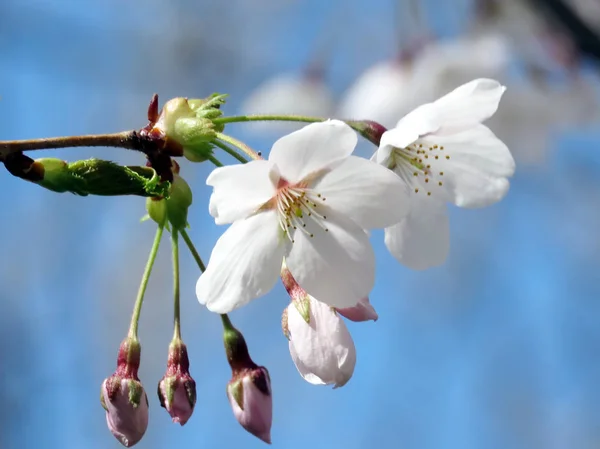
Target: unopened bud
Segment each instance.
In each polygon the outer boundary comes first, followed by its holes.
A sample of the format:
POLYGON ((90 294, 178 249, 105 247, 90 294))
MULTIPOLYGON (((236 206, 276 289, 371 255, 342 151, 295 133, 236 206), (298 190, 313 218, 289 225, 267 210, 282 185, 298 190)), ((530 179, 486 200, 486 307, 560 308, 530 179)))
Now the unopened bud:
POLYGON ((174 174, 169 198, 166 202, 166 209, 167 217, 173 228, 174 229, 184 229, 187 225, 187 220, 188 210, 193 200, 192 192, 187 182, 182 177, 177 174, 174 174))
POLYGON ((181 340, 174 340, 170 345, 166 373, 159 383, 158 388, 158 394, 161 406, 166 409, 172 418, 173 422, 179 423, 182 427, 188 421, 193 412, 196 401, 196 384, 189 372, 189 361, 186 346, 181 340))
POLYGON ((270 432, 272 421, 272 403, 271 384, 269 374, 266 368, 256 365, 249 355, 247 345, 243 336, 231 323, 226 315, 222 315, 224 326, 224 341, 227 357, 232 370, 232 377, 227 386, 227 393, 234 415, 238 421, 246 430, 267 443, 271 444, 270 432))
POLYGON ((131 447, 141 440, 148 426, 148 398, 138 377, 138 373, 140 358, 140 345, 136 339, 128 338, 120 346, 116 372, 102 382, 100 400, 106 412, 107 425, 112 434, 126 447, 131 447))
POLYGON ((158 224, 160 225, 164 225, 166 221, 167 217, 167 200, 160 198, 146 198, 146 209, 150 218, 158 224))
POLYGON ((270 376, 266 368, 262 367, 255 367, 257 368, 241 371, 230 380, 227 387, 227 394, 235 417, 244 429, 270 445, 271 441, 270 431, 272 423, 272 400, 270 376))

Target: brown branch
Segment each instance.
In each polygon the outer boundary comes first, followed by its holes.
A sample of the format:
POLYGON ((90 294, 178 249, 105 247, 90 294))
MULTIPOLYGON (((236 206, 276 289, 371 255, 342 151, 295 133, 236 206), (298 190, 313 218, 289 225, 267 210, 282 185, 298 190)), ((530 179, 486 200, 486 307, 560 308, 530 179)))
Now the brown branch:
POLYGON ((0 141, 0 161, 5 160, 7 156, 25 151, 74 147, 118 147, 147 153, 152 147, 156 148, 155 143, 146 137, 135 131, 131 130, 112 134, 105 134, 63 137, 20 140, 8 141, 0 141))

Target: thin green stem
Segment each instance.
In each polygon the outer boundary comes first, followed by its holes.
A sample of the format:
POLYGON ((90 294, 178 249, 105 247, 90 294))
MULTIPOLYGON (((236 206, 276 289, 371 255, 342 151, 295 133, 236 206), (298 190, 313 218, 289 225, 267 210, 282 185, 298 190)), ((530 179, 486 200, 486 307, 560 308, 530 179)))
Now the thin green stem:
MULTIPOLYGON (((316 123, 328 120, 322 117, 317 117, 297 115, 241 115, 237 116, 222 117, 214 120, 214 124, 222 124, 243 122, 266 121, 300 122, 303 123, 316 123)), ((382 134, 386 129, 381 125, 375 122, 367 120, 342 120, 350 127, 366 139, 378 146, 382 134)))
POLYGON ((181 229, 180 232, 184 240, 202 273, 207 269, 201 258, 185 229, 181 229))
POLYGON ((181 340, 180 321, 180 280, 179 257, 178 231, 174 229, 171 234, 173 266, 173 293, 174 301, 173 299, 174 313, 174 332, 173 339, 181 340))
MULTIPOLYGON (((180 232, 190 251, 202 273, 207 269, 201 258, 185 229, 181 229, 180 232)), ((221 314, 222 323, 225 330, 235 330, 227 314, 221 314)))
POLYGON ((151 273, 158 251, 164 228, 165 227, 159 225, 157 229, 152 247, 149 256, 142 278, 135 303, 129 331, 129 337, 137 339, 138 324, 144 297, 147 286, 151 273))
POLYGON ((224 330, 228 331, 235 330, 235 329, 229 318, 227 314, 220 314, 221 317, 224 330))
POLYGON ((255 151, 247 145, 239 140, 227 135, 220 133, 216 133, 216 138, 229 144, 239 149, 248 156, 252 159, 262 159, 262 157, 255 151))
POLYGON ((247 163, 248 161, 247 159, 242 156, 235 150, 222 142, 216 140, 212 142, 212 143, 220 148, 235 158, 242 163, 247 163))
POLYGON ((242 122, 267 121, 280 121, 297 122, 310 123, 321 122, 327 120, 327 118, 296 115, 270 115, 246 115, 223 117, 212 120, 216 124, 222 124, 242 122))
POLYGON ((217 167, 222 167, 223 165, 216 157, 212 155, 208 155, 207 158, 210 161, 217 167))

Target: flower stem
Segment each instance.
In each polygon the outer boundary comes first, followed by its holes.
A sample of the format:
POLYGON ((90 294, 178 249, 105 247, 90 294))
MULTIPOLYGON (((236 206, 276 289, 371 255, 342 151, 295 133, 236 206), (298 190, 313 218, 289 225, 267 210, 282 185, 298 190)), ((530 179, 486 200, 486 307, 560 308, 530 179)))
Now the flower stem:
POLYGON ((242 122, 267 121, 280 121, 299 122, 310 123, 321 122, 327 120, 327 118, 296 115, 242 115, 238 116, 223 117, 212 120, 216 124, 222 124, 242 122))
POLYGON ((201 258, 185 229, 180 230, 181 235, 186 243, 200 270, 203 272, 207 269, 201 258))
POLYGON ((213 143, 220 148, 235 158, 242 163, 246 163, 249 161, 248 160, 239 154, 239 153, 222 142, 216 140, 211 143, 213 143))
MULTIPOLYGON (((201 258, 185 229, 181 229, 180 232, 190 251, 202 273, 207 269, 201 258)), ((220 314, 225 332, 226 331, 236 331, 231 322, 227 314, 220 314)))
POLYGON ((112 134, 104 134, 61 137, 19 140, 5 141, 0 141, 0 160, 11 154, 25 151, 51 149, 73 147, 119 147, 134 150, 143 151, 144 147, 144 142, 142 137, 135 131, 131 130, 112 134))
POLYGON ((224 330, 229 331, 234 331, 236 330, 230 320, 227 314, 220 314, 221 317, 224 330))
MULTIPOLYGON (((264 121, 280 121, 289 122, 316 123, 326 121, 328 118, 297 115, 241 115, 237 116, 222 117, 212 120, 216 124, 221 124, 245 122, 264 121)), ((357 132, 363 137, 373 143, 374 145, 379 146, 381 135, 387 130, 383 126, 376 122, 369 120, 341 120, 357 132)))
POLYGON ((164 228, 165 227, 159 225, 157 229, 152 247, 149 256, 142 278, 135 303, 132 317, 129 332, 129 337, 137 339, 138 324, 144 297, 147 286, 150 276, 158 251, 164 228))
POLYGON ((244 143, 230 136, 220 133, 216 133, 216 138, 229 144, 232 145, 240 150, 251 158, 255 160, 262 159, 261 155, 244 143))
POLYGON ((180 321, 180 280, 179 257, 179 251, 178 232, 175 228, 171 234, 173 266, 173 294, 174 298, 173 302, 174 310, 174 331, 173 340, 181 340, 180 321))
POLYGON ((212 155, 208 155, 207 158, 210 161, 217 167, 222 167, 223 165, 217 158, 212 155))

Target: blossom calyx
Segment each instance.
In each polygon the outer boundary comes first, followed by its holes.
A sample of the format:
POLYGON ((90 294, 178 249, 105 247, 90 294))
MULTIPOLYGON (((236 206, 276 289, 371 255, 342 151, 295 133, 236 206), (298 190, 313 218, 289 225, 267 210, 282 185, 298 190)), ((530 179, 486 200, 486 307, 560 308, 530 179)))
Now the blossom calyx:
POLYGON ((181 147, 184 157, 193 162, 201 162, 207 159, 212 153, 212 146, 210 142, 216 138, 216 132, 223 131, 223 125, 215 125, 212 120, 221 116, 220 105, 224 103, 225 95, 214 95, 205 99, 189 99, 180 97, 169 100, 163 107, 157 120, 152 129, 153 133, 161 135, 166 140, 165 145, 167 147, 174 144, 181 147))
MULTIPOLYGON (((310 322, 310 302, 309 295, 298 284, 287 267, 284 262, 281 273, 281 277, 283 284, 287 291, 292 301, 298 312, 306 322, 308 325, 310 322)), ((287 336, 288 331, 284 325, 284 334, 287 336)), ((287 312, 285 312, 286 319, 287 321, 287 312)))
POLYGON ((158 384, 158 394, 161 406, 166 409, 171 416, 174 422, 178 423, 183 426, 189 419, 193 412, 196 401, 196 384, 189 372, 189 360, 185 344, 180 339, 174 339, 170 345, 167 366, 167 370, 164 376, 158 384))
POLYGON ((382 135, 387 131, 387 128, 377 122, 370 120, 362 120, 358 121, 347 121, 348 124, 365 138, 378 147, 380 144, 382 135))

